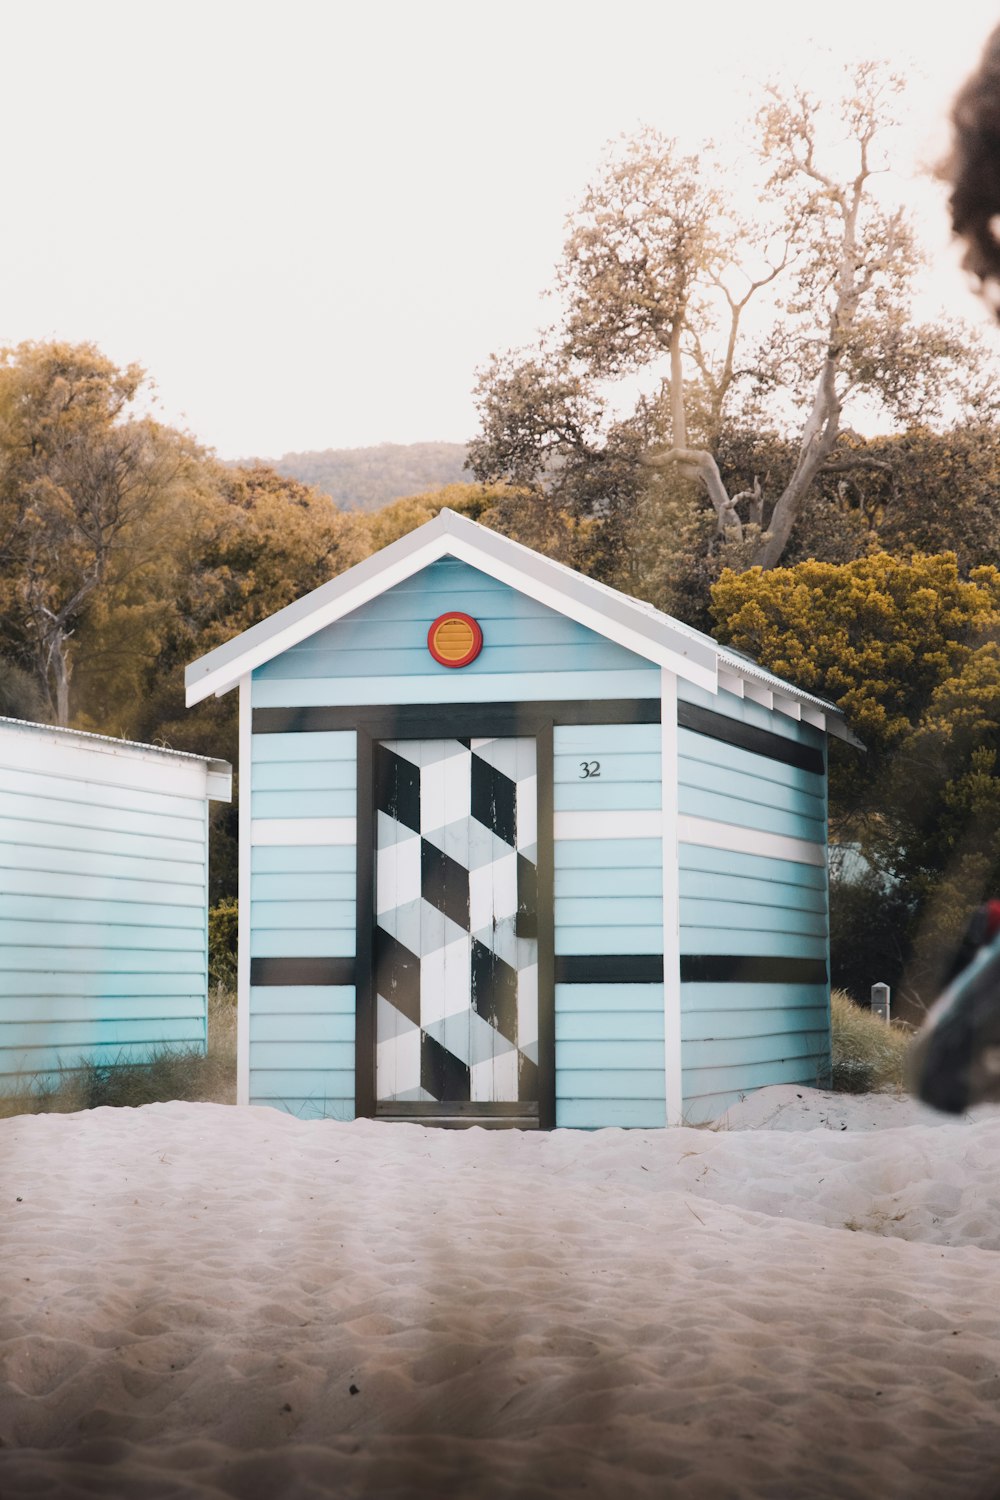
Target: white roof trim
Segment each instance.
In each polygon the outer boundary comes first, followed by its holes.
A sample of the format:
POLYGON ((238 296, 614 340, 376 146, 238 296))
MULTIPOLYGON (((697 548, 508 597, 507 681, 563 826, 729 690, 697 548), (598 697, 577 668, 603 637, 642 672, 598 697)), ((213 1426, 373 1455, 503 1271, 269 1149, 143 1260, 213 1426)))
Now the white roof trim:
POLYGON ((445 556, 457 558, 714 695, 722 687, 809 722, 853 741, 836 707, 802 691, 650 605, 623 594, 445 508, 434 519, 192 663, 185 671, 187 706, 231 690, 243 676, 445 556), (798 705, 811 705, 814 712, 804 716, 798 705))

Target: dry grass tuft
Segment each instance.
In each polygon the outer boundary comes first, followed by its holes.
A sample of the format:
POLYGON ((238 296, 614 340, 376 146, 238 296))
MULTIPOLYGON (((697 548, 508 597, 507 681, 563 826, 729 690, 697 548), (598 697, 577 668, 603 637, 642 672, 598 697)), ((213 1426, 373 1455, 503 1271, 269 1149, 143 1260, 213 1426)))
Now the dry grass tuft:
POLYGON ((856 1003, 843 990, 833 990, 831 999, 832 1088, 849 1094, 904 1089, 904 1062, 912 1032, 900 1023, 887 1024, 856 1003))
POLYGON ((26 1113, 60 1112, 69 1113, 100 1106, 131 1107, 174 1100, 236 1103, 236 996, 219 986, 209 996, 208 1053, 167 1048, 152 1050, 144 1061, 83 1062, 54 1081, 28 1077, 15 1092, 0 1097, 0 1119, 26 1113))

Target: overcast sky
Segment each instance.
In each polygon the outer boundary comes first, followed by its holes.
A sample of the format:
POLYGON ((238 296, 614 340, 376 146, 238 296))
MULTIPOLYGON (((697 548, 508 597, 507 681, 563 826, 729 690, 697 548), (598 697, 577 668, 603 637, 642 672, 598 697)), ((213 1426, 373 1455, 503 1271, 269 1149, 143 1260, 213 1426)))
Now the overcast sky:
MULTIPOLYGON (((693 146, 708 135, 725 140, 752 111, 752 84, 781 69, 819 87, 837 61, 885 56, 910 77, 911 128, 899 147, 908 166, 941 150, 948 103, 999 16, 994 2, 967 0, 923 9, 909 0, 842 0, 819 7, 800 0, 600 0, 169 0, 0 0, 2 184, 6 222, 0 235, 0 343, 53 338, 94 341, 118 362, 140 361, 157 380, 161 414, 228 458, 307 449, 470 437, 476 427, 471 392, 475 369, 494 351, 526 342, 547 313, 539 298, 559 252, 565 221, 608 139, 648 121, 693 146)), ((935 255, 929 293, 949 307, 978 315, 950 253, 937 191, 915 185, 911 193, 935 255)))

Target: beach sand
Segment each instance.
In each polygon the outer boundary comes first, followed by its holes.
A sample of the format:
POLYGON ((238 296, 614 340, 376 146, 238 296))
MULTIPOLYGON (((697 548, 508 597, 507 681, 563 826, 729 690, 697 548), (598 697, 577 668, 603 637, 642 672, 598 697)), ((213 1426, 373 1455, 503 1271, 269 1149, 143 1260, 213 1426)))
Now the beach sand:
POLYGON ((794 1086, 760 1090, 711 1129, 530 1133, 298 1121, 274 1110, 180 1103, 0 1121, 0 1495, 265 1500, 371 1497, 716 1497, 995 1500, 1000 1493, 1000 1112, 948 1122, 904 1098, 832 1095, 794 1086))

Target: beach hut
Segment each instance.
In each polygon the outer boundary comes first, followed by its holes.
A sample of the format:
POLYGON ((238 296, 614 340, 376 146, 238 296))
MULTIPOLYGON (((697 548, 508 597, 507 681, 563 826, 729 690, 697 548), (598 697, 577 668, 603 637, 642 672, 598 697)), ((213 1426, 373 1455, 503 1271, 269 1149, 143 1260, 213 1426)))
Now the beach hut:
POLYGON ((837 710, 673 619, 445 509, 432 521, 193 663, 187 672, 188 704, 240 687, 239 1100, 317 1116, 553 1127, 650 1126, 707 1118, 760 1084, 824 1081, 830 1068, 825 753, 828 734, 849 735, 837 710))
POLYGON ((56 1077, 81 1062, 141 1061, 160 1047, 203 1048, 206 1042, 207 994, 208 801, 231 798, 230 764, 149 745, 0 717, 0 1093, 56 1077))

